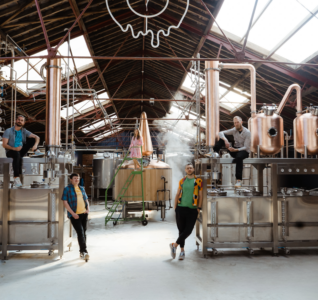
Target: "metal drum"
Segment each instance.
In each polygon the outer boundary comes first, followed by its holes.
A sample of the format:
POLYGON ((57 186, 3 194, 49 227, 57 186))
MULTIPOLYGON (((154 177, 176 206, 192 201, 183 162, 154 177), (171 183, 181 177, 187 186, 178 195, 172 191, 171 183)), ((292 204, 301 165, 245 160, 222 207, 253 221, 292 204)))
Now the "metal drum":
POLYGON ((257 154, 259 145, 260 153, 264 155, 272 155, 278 153, 284 145, 284 139, 283 120, 276 112, 277 109, 276 106, 263 106, 260 113, 256 114, 254 118, 249 118, 249 129, 251 132, 251 151, 257 154))
POLYGON ((318 107, 311 106, 307 109, 306 113, 296 117, 294 120, 294 147, 296 151, 302 154, 305 154, 305 147, 307 150, 307 154, 314 155, 318 154, 318 107))
POLYGON ((116 160, 112 157, 108 157, 104 158, 105 157, 102 157, 98 158, 94 158, 93 161, 94 186, 95 188, 102 189, 107 189, 114 175, 115 165, 116 160))

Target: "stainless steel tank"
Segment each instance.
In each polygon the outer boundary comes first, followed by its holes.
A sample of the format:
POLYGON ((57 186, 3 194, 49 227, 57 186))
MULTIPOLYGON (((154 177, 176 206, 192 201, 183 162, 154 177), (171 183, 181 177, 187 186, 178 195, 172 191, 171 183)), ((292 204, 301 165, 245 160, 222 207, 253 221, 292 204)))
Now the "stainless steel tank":
POLYGON ((302 154, 305 154, 305 149, 307 149, 307 154, 314 155, 318 154, 318 107, 314 107, 311 105, 306 111, 306 113, 299 115, 295 118, 293 123, 294 129, 294 147, 296 151, 302 154))
POLYGON ((275 106, 262 106, 260 113, 257 113, 253 119, 253 117, 249 119, 248 127, 251 132, 251 151, 257 154, 259 145, 260 154, 268 155, 272 155, 278 153, 284 145, 284 128, 283 119, 276 113, 277 107, 275 106))
POLYGON ((114 175, 116 160, 111 156, 107 157, 97 157, 93 158, 93 169, 94 183, 94 187, 100 189, 107 189, 114 175))

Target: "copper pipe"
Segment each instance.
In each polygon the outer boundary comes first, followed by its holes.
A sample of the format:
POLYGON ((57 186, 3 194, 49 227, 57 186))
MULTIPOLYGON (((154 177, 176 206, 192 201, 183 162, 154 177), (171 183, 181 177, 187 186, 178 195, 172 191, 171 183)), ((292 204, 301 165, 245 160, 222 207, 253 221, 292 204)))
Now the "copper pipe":
POLYGON ((206 93, 205 104, 206 110, 205 108, 206 116, 206 145, 209 147, 214 147, 215 143, 219 138, 219 94, 219 62, 217 61, 215 62, 207 61, 205 62, 206 76, 206 93))
POLYGON ((146 112, 142 112, 141 116, 140 125, 139 129, 142 137, 143 138, 142 155, 147 156, 148 156, 152 155, 153 151, 153 147, 148 124, 147 116, 146 112))
POLYGON ((296 115, 299 116, 301 115, 302 111, 302 106, 301 91, 301 87, 297 84, 294 84, 290 85, 285 94, 278 107, 277 112, 280 115, 284 107, 288 100, 291 93, 295 88, 296 91, 296 99, 297 107, 296 105, 297 110, 296 115))
POLYGON ((253 119, 256 115, 256 71, 254 66, 250 64, 226 64, 220 63, 220 65, 219 65, 221 69, 246 69, 250 71, 250 83, 251 105, 251 113, 253 119))
POLYGON ((47 100, 46 105, 46 115, 45 142, 46 146, 60 146, 60 140, 61 120, 60 116, 61 106, 61 59, 57 58, 48 59, 47 64, 47 79, 46 96, 47 100))

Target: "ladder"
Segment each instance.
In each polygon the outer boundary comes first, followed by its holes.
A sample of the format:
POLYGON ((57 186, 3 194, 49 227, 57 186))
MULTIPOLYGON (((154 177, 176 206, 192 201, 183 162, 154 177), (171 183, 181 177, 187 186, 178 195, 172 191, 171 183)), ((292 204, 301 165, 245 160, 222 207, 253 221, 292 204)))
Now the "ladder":
MULTIPOLYGON (((114 225, 116 225, 118 221, 142 221, 142 225, 146 226, 148 223, 145 213, 144 197, 143 182, 143 163, 142 158, 134 158, 141 161, 140 162, 141 170, 131 172, 128 177, 115 200, 109 208, 107 205, 107 197, 108 191, 112 186, 112 184, 118 173, 121 167, 125 161, 132 160, 133 158, 127 157, 130 151, 128 151, 119 167, 117 169, 115 174, 106 190, 105 195, 105 207, 108 211, 105 220, 105 225, 112 220, 114 225), (128 198, 140 198, 141 196, 142 202, 142 216, 139 218, 127 218, 124 214, 124 209, 127 204, 128 198), (141 175, 141 195, 127 196, 125 195, 129 187, 133 181, 136 175, 141 175), (114 216, 115 213, 118 216, 114 216)), ((130 148, 140 148, 142 154, 142 146, 134 146, 130 148)))

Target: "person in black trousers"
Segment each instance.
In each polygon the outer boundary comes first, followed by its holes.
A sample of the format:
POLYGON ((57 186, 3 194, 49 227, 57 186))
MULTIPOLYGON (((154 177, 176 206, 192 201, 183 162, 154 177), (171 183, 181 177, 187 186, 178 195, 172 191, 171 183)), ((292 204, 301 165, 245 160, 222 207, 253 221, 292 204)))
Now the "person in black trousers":
POLYGON ((192 233, 194 227, 199 213, 201 209, 202 201, 202 179, 198 178, 194 175, 194 168, 192 164, 186 164, 185 170, 187 175, 179 181, 179 187, 175 199, 175 204, 174 206, 176 214, 176 220, 179 233, 179 236, 176 242, 170 244, 171 255, 173 259, 176 257, 176 249, 180 244, 181 250, 179 260, 185 260, 185 253, 184 249, 185 243, 186 238, 192 233))
POLYGON ((21 115, 17 116, 15 125, 13 127, 6 129, 3 135, 3 146, 6 151, 6 156, 13 159, 13 163, 12 163, 14 174, 14 187, 21 187, 22 184, 19 177, 21 173, 22 159, 27 153, 31 148, 35 155, 39 155, 43 154, 37 149, 37 147, 40 141, 39 137, 24 128, 25 122, 25 117, 21 115))
POLYGON ((233 163, 236 163, 236 179, 237 181, 234 187, 238 188, 242 187, 243 160, 249 157, 251 142, 251 134, 249 130, 242 125, 242 119, 236 115, 233 120, 234 124, 234 128, 220 132, 219 135, 219 140, 214 146, 213 150, 218 153, 222 147, 226 147, 229 151, 230 155, 234 158, 233 163), (229 140, 234 139, 234 145, 231 146, 229 140))
POLYGON ((80 253, 80 258, 84 259, 86 262, 90 259, 87 251, 86 236, 87 224, 89 211, 89 207, 88 198, 84 188, 85 187, 79 186, 80 178, 78 173, 74 173, 70 175, 70 184, 64 188, 62 199, 64 206, 68 212, 68 216, 77 234, 80 253))

